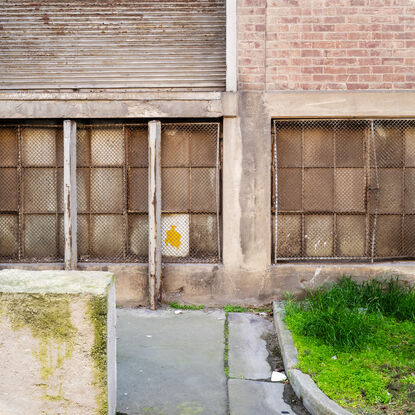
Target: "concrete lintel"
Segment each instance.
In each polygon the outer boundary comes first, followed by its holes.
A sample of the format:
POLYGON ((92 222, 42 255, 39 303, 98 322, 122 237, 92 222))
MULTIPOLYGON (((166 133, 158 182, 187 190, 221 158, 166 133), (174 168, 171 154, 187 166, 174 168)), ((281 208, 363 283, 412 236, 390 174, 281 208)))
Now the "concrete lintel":
POLYGON ((168 100, 177 101, 200 101, 221 100, 221 92, 171 92, 165 91, 143 92, 113 92, 109 91, 101 92, 36 92, 29 92, 25 91, 21 92, 0 92, 0 101, 147 101, 164 101, 168 100))
POLYGON ((153 99, 128 100, 104 99, 79 99, 75 100, 47 99, 4 99, 4 96, 0 96, 0 119, 57 118, 75 119, 90 118, 215 118, 223 116, 222 101, 218 99, 191 99, 183 100, 165 99, 161 100, 153 99))
POLYGON ((267 108, 267 112, 270 117, 289 118, 305 118, 309 117, 314 118, 353 118, 376 117, 382 118, 395 117, 411 117, 415 116, 415 91, 404 91, 400 92, 378 91, 338 92, 311 91, 299 92, 279 91, 281 92, 271 92, 265 93, 265 104, 267 108))

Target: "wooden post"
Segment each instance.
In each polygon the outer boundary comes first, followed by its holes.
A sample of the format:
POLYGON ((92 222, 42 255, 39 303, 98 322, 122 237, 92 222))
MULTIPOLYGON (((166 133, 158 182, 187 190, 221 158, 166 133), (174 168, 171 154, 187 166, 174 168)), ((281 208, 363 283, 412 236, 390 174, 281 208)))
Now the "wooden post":
POLYGON ((76 175, 76 122, 69 120, 65 120, 64 123, 64 223, 65 245, 64 253, 65 257, 65 270, 73 270, 77 269, 77 198, 76 175))
POLYGON ((154 311, 157 307, 157 303, 161 300, 161 125, 160 121, 150 121, 148 125, 149 173, 148 200, 149 222, 149 290, 150 306, 154 311))

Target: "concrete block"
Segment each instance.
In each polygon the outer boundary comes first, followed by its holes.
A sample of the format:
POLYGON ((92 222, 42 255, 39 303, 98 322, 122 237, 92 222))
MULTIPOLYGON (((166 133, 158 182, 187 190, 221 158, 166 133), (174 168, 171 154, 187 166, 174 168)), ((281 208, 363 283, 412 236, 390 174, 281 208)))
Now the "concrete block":
POLYGON ((255 414, 268 415, 280 415, 284 414, 291 415, 295 414, 291 408, 283 399, 283 395, 284 385, 280 383, 258 382, 246 380, 231 379, 228 381, 230 408, 230 415, 251 415, 255 414))
POLYGON ((251 313, 229 313, 229 373, 231 377, 248 379, 252 380, 271 379, 271 368, 267 360, 268 354, 265 337, 273 332, 273 326, 271 322, 256 315, 251 313))
POLYGON ((5 415, 19 415, 23 414, 40 415, 48 414, 83 415, 115 415, 116 401, 115 287, 113 274, 106 272, 25 271, 12 269, 0 271, 0 374, 0 414, 5 415))

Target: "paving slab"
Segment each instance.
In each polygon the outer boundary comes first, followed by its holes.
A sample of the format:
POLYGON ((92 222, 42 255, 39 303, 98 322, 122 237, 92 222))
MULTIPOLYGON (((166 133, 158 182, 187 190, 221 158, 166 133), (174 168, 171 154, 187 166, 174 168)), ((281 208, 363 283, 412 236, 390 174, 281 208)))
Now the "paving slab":
POLYGON ((230 407, 230 415, 294 415, 295 413, 288 404, 285 403, 283 399, 284 384, 280 383, 275 383, 234 379, 230 379, 228 382, 230 407))
POLYGON ((117 324, 118 396, 118 413, 133 415, 227 415, 227 403, 226 380, 224 373, 224 328, 225 316, 223 311, 184 311, 180 314, 175 314, 174 310, 118 309, 117 324))
POLYGON ((269 379, 271 376, 271 367, 267 361, 268 353, 266 345, 265 337, 274 332, 273 324, 269 321, 261 317, 251 313, 229 313, 228 317, 229 325, 229 375, 233 378, 239 378, 255 380, 262 379, 269 379))

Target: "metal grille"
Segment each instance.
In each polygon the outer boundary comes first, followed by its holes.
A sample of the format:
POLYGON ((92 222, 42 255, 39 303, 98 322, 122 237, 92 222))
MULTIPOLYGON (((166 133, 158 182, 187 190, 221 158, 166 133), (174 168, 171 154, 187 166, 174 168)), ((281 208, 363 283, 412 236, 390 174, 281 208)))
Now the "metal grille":
POLYGON ((281 260, 374 260, 375 259, 415 258, 415 120, 273 120, 273 219, 274 262, 281 260))
POLYGON ((162 125, 161 149, 162 173, 162 247, 163 262, 220 262, 220 168, 220 123, 178 123, 162 125))
POLYGON ((0 126, 0 259, 0 261, 21 262, 34 262, 63 261, 64 240, 63 223, 63 132, 62 126, 26 125, 0 126))
POLYGON ((225 91, 226 65, 226 2, 222 0, 142 0, 138 1, 124 0, 68 0, 62 1, 2 0, 1 4, 0 23, 0 85, 2 90, 98 89, 124 90, 129 89, 147 90, 156 89, 198 91, 225 91))
POLYGON ((101 125, 78 126, 77 141, 78 252, 79 261, 146 262, 148 257, 148 163, 147 124, 129 125, 117 125, 103 124, 101 125))

